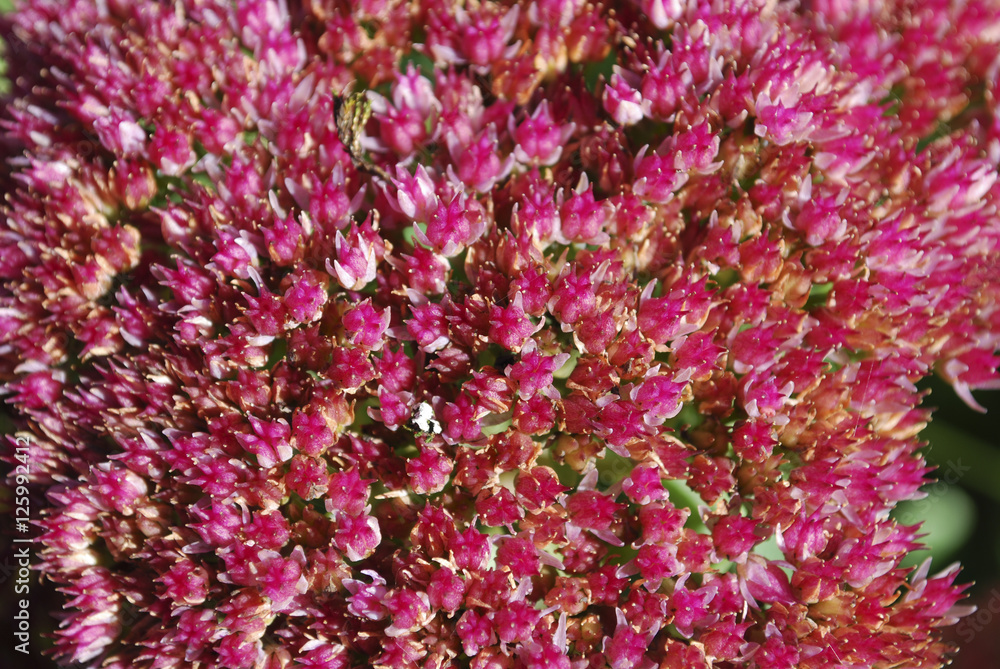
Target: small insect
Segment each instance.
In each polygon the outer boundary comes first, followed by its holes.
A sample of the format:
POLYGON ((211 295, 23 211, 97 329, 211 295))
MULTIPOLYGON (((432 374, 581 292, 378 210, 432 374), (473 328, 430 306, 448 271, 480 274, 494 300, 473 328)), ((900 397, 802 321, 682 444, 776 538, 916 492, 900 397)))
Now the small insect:
POLYGON ((382 168, 372 163, 365 153, 362 143, 362 136, 366 125, 371 116, 372 109, 370 100, 363 91, 335 97, 334 107, 337 129, 341 141, 358 169, 380 177, 389 182, 389 176, 382 168))
POLYGON ((436 420, 432 406, 426 402, 422 402, 416 406, 409 424, 414 430, 425 433, 441 434, 442 430, 440 423, 436 420))

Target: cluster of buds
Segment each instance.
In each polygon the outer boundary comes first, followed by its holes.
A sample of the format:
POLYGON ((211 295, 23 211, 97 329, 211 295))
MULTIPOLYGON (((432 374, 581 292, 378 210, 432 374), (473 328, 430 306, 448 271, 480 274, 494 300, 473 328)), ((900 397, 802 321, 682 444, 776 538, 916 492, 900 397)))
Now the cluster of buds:
POLYGON ((940 667, 949 659, 940 631, 967 613, 955 566, 935 575, 899 566, 921 535, 889 514, 930 480, 918 437, 930 416, 914 383, 937 372, 974 408, 973 390, 998 387, 1000 332, 1000 116, 997 112, 1000 14, 990 0, 772 2, 763 0, 297 1, 24 0, 0 22, 10 64, 2 120, 4 223, 0 231, 0 392, 31 447, 31 489, 45 498, 39 570, 65 593, 67 611, 54 640, 57 661, 91 667, 598 669, 940 667))

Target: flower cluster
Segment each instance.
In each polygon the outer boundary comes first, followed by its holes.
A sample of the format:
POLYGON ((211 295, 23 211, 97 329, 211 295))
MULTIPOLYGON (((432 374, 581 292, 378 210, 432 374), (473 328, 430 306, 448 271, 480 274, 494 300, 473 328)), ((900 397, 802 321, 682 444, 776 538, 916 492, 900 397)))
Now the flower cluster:
POLYGON ((918 435, 930 416, 914 383, 937 372, 973 407, 972 390, 998 386, 1000 331, 1000 117, 997 112, 1000 12, 991 0, 664 1, 230 0, 25 0, 2 24, 10 70, 2 120, 4 224, 0 232, 0 386, 22 432, 31 435, 34 491, 46 496, 40 571, 66 594, 66 612, 54 645, 58 660, 93 667, 325 667, 521 669, 939 667, 949 656, 938 630, 966 613, 955 567, 936 575, 899 566, 920 535, 889 516, 929 480, 918 435))

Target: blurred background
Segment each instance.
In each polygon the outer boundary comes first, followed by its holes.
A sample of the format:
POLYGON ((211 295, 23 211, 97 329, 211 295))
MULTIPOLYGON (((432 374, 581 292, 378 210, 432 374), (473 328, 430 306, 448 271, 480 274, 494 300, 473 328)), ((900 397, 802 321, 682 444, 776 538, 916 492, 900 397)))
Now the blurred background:
POLYGON ((929 444, 925 452, 928 462, 938 468, 934 475, 939 481, 924 488, 928 496, 897 510, 896 517, 906 523, 924 519, 923 529, 928 550, 911 555, 910 560, 916 564, 930 555, 934 574, 957 560, 964 566, 958 582, 972 583, 969 601, 979 609, 948 630, 948 638, 961 646, 953 665, 957 669, 988 669, 1000 667, 1000 392, 977 392, 976 399, 988 412, 984 414, 976 412, 963 403, 948 385, 935 377, 920 384, 920 388, 931 391, 924 401, 925 406, 936 408, 932 422, 922 435, 929 444))

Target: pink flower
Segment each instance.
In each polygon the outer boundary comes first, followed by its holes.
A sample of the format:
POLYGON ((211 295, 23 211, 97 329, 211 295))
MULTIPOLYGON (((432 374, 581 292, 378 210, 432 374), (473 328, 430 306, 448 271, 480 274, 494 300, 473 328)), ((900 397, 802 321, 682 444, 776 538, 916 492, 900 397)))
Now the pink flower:
POLYGON ((617 71, 612 76, 610 84, 605 90, 604 103, 604 108, 618 124, 625 126, 637 124, 643 119, 644 115, 641 93, 630 85, 627 75, 621 71, 617 71))
POLYGON ((344 514, 338 514, 336 531, 334 537, 335 544, 345 555, 351 561, 359 561, 371 555, 381 542, 381 533, 377 519, 363 514, 355 516, 344 514))
POLYGON ((566 141, 573 133, 576 124, 571 123, 563 125, 557 124, 550 113, 548 101, 543 100, 530 116, 514 128, 512 118, 510 121, 511 133, 516 143, 514 155, 518 162, 527 165, 533 164, 552 165, 558 161, 566 141))
POLYGON ((440 305, 431 303, 420 305, 413 305, 412 310, 412 318, 407 321, 407 332, 414 338, 421 349, 429 353, 439 350, 448 344, 449 339, 447 323, 444 314, 444 310, 440 305))
POLYGON ((418 246, 413 249, 412 255, 405 255, 400 258, 387 258, 388 262, 401 273, 407 286, 418 293, 429 296, 441 294, 445 289, 445 285, 450 269, 447 259, 423 247, 418 246))
POLYGON ((449 476, 452 470, 452 462, 440 452, 432 448, 424 448, 418 457, 408 460, 406 466, 407 472, 410 478, 412 488, 420 494, 427 494, 438 492, 444 488, 448 481, 449 476))
POLYGON ((456 164, 457 179, 479 192, 489 191, 498 180, 504 178, 510 173, 514 159, 509 155, 504 161, 496 154, 495 149, 498 143, 495 130, 491 127, 467 143, 460 143, 453 134, 448 136, 448 148, 456 164))
POLYGON ((438 198, 434 188, 434 184, 423 165, 418 165, 415 174, 411 175, 407 170, 399 165, 396 170, 396 178, 391 180, 398 190, 395 194, 387 191, 386 197, 392 207, 409 218, 417 221, 426 222, 438 205, 438 198))
POLYGON ((250 422, 254 434, 237 434, 236 438, 247 451, 256 455, 260 467, 268 468, 280 462, 286 461, 292 457, 292 451, 288 441, 290 434, 290 428, 285 420, 273 421, 264 421, 252 416, 250 422))
POLYGON ((548 357, 537 352, 535 347, 522 347, 520 361, 511 366, 507 372, 508 377, 518 385, 518 393, 523 398, 528 398, 551 385, 553 378, 552 374, 569 357, 566 353, 560 356, 548 357))
POLYGON ((428 589, 429 605, 447 611, 456 611, 462 604, 464 597, 464 582, 453 572, 448 567, 435 571, 428 589))
MULTIPOLYGON (((149 155, 151 162, 166 175, 177 176, 183 173, 194 164, 196 156, 190 145, 190 140, 186 133, 163 126, 159 126, 156 130, 150 142, 149 155)), ((132 140, 131 145, 138 144, 132 140)))
POLYGON ((933 478, 921 454, 922 380, 935 371, 973 408, 979 391, 998 387, 999 127, 994 118, 997 47, 990 2, 940 2, 904 12, 893 4, 638 0, 628 3, 539 0, 529 2, 165 3, 23 0, 0 24, 8 58, 3 133, 5 211, 0 236, 0 388, 14 432, 4 441, 9 486, 32 499, 33 568, 57 586, 64 614, 53 644, 57 662, 90 666, 325 667, 614 668, 944 666, 952 650, 942 631, 968 613, 957 571, 901 567, 922 536, 892 514, 933 478))
POLYGON ((350 341, 355 345, 371 350, 380 350, 384 342, 383 335, 390 322, 390 315, 388 310, 383 310, 380 315, 372 306, 370 300, 366 300, 347 312, 343 318, 343 323, 350 341))
POLYGON ((576 190, 560 205, 561 234, 569 241, 577 241, 594 244, 603 243, 606 237, 602 230, 610 217, 611 208, 609 203, 605 201, 599 202, 595 201, 592 187, 583 178, 576 190))
POLYGON ((490 644, 493 634, 493 630, 489 620, 485 615, 481 616, 470 608, 462 614, 455 627, 457 633, 462 643, 463 649, 468 656, 476 656, 482 648, 490 644))
POLYGON ((491 307, 490 339, 508 349, 518 351, 534 331, 535 327, 527 317, 522 306, 522 300, 519 293, 508 307, 504 308, 497 306, 491 307))
POLYGON ((494 628, 500 641, 504 643, 523 642, 529 640, 540 615, 531 605, 523 601, 516 601, 494 614, 494 628))
POLYGON ((356 226, 352 228, 347 239, 338 231, 335 238, 336 258, 331 265, 329 260, 326 261, 327 272, 336 277, 341 286, 349 290, 359 290, 375 279, 376 274, 377 260, 375 248, 360 233, 356 226))
POLYGON ((780 98, 772 101, 768 94, 764 93, 757 97, 756 104, 757 120, 755 126, 755 134, 761 137, 767 137, 776 143, 780 145, 801 139, 807 130, 812 119, 812 112, 798 111, 784 104, 780 98))
POLYGON ((456 255, 461 249, 479 239, 485 231, 485 214, 479 202, 463 193, 455 193, 446 201, 442 201, 435 212, 431 216, 425 233, 418 227, 414 227, 414 237, 417 241, 443 255, 449 257, 456 255))
POLYGON ((641 665, 645 650, 649 642, 645 635, 635 632, 630 626, 622 613, 618 611, 618 622, 613 636, 606 638, 603 650, 612 669, 624 669, 641 665))
POLYGON ((643 200, 657 204, 665 204, 674 198, 674 194, 688 181, 688 175, 676 167, 679 158, 667 157, 656 154, 646 155, 645 150, 641 150, 636 158, 634 167, 637 178, 632 191, 643 200))

